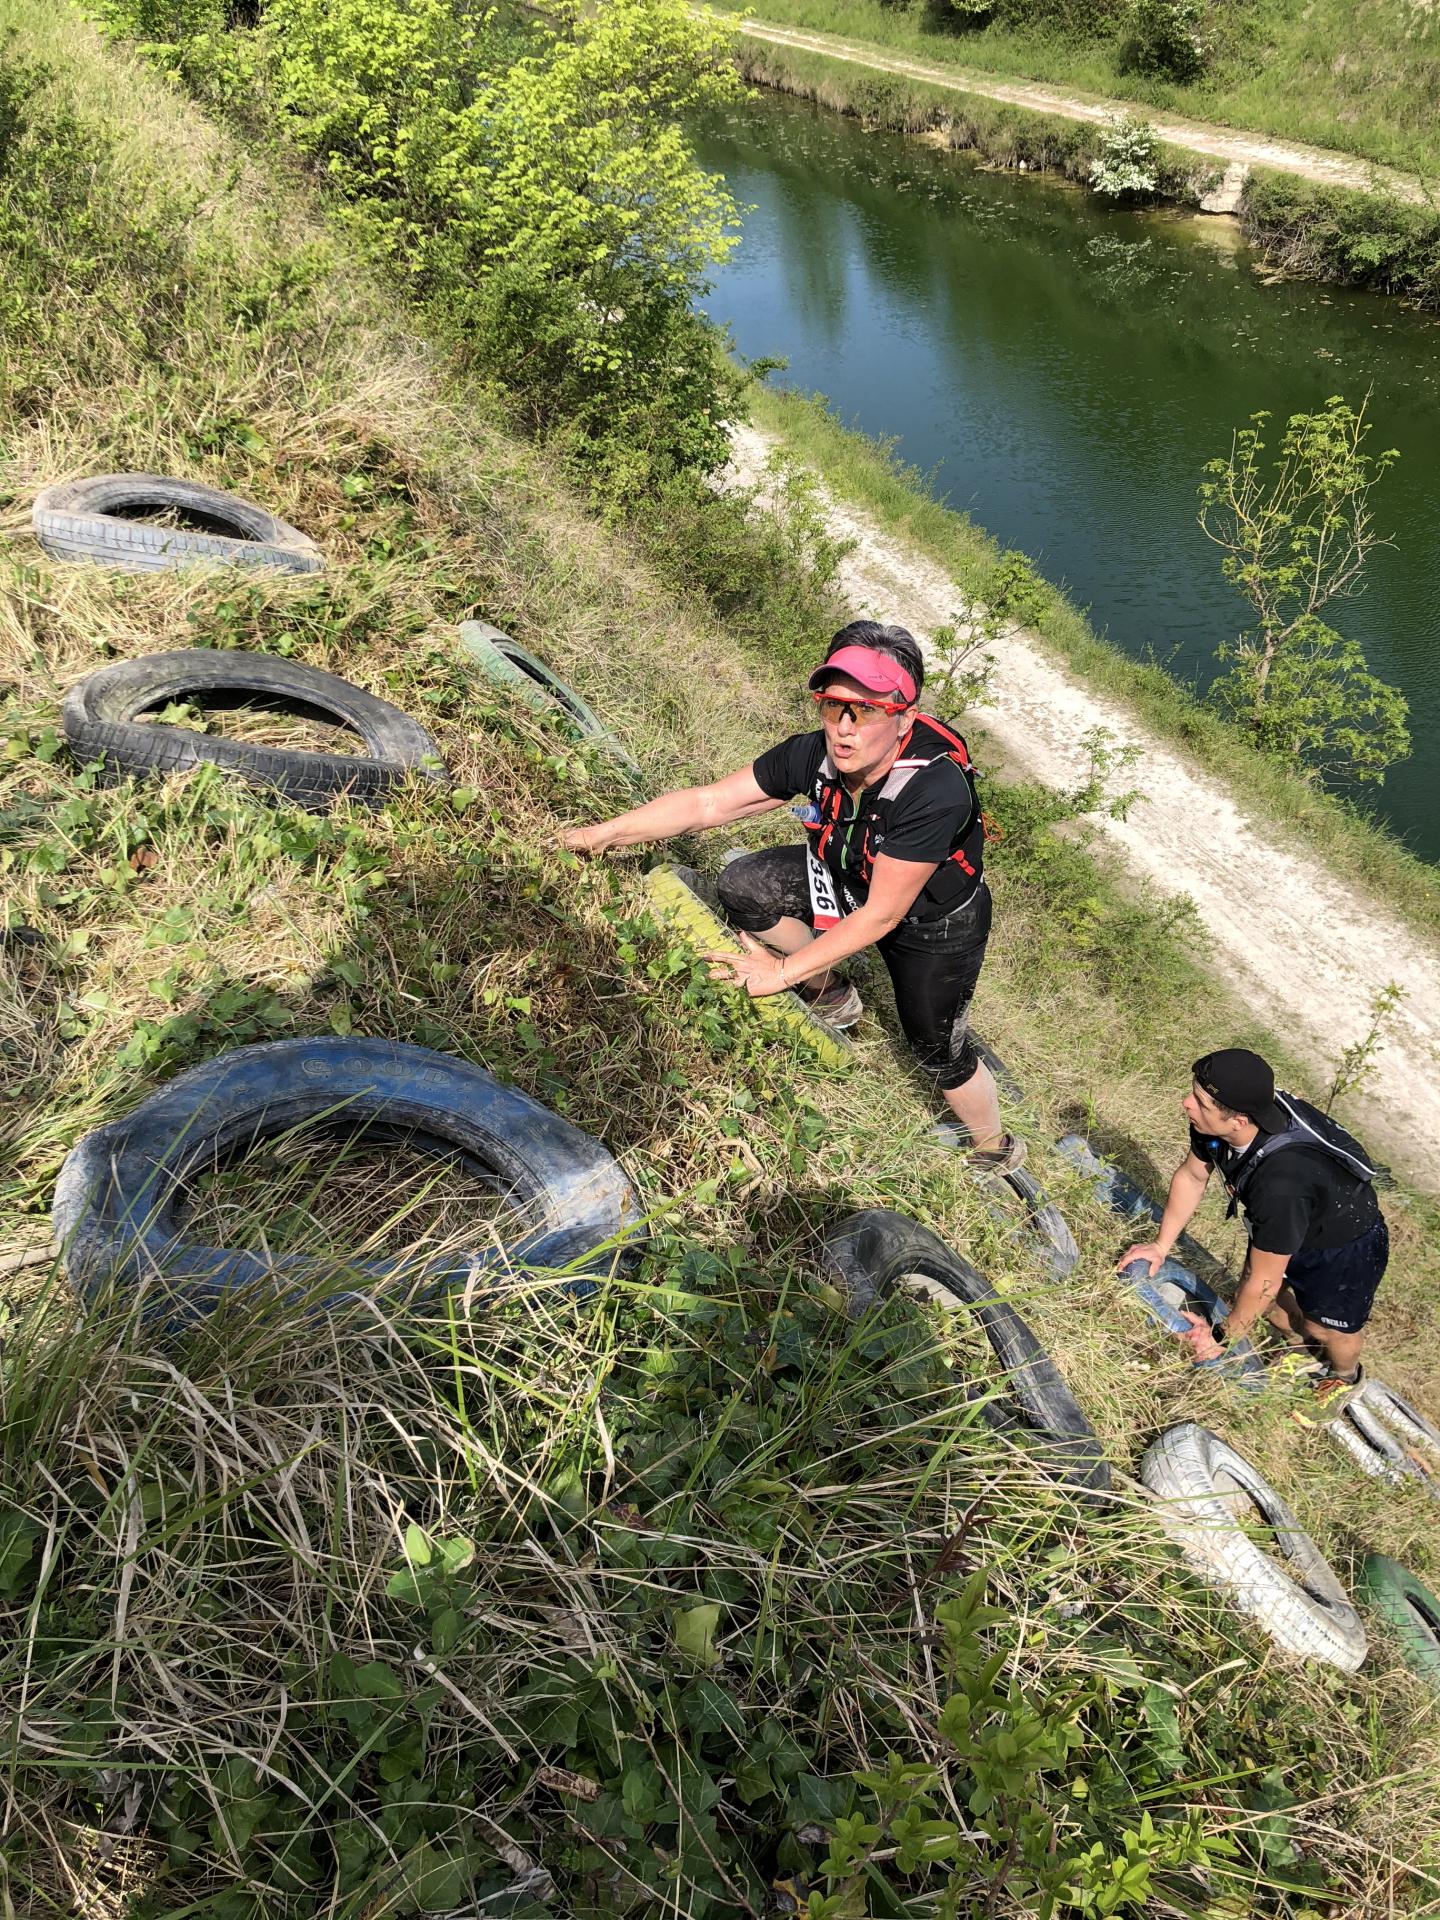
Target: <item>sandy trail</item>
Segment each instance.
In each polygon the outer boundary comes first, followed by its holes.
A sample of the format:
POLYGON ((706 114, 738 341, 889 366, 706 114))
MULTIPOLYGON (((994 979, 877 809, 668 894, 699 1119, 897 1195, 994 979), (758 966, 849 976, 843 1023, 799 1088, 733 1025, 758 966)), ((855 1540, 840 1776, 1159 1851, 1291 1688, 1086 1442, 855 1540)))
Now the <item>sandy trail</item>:
MULTIPOLYGON (((1374 993, 1389 980, 1404 987, 1406 998, 1391 1022, 1367 1089, 1350 1104, 1363 1139, 1421 1187, 1440 1191, 1440 953, 1403 922, 1357 893, 1324 865, 1242 810, 1228 791, 1169 744, 1152 736, 1124 704, 1088 689, 1051 660, 1035 637, 1010 628, 997 649, 990 701, 983 710, 983 725, 1005 758, 1021 773, 1051 786, 1075 788, 1089 775, 1088 757, 1078 742, 1097 725, 1142 751, 1120 782, 1142 793, 1125 822, 1098 817, 1099 828, 1122 850, 1130 871, 1165 896, 1189 894, 1212 938, 1216 962, 1237 992, 1314 1070, 1317 1084, 1328 1083, 1342 1049, 1368 1031, 1374 993)), ((856 544, 840 566, 841 585, 856 614, 904 624, 921 638, 963 610, 961 595, 943 569, 826 493, 825 518, 836 535, 856 544)), ((735 433, 733 470, 741 485, 760 481, 775 443, 748 426, 735 433)))
POLYGON ((1064 117, 1098 124, 1126 111, 1144 116, 1161 141, 1234 165, 1271 167, 1321 183, 1366 191, 1381 188, 1405 200, 1428 205, 1433 196, 1415 178, 1391 168, 1328 150, 1166 115, 1155 117, 1141 105, 1070 92, 1038 83, 1005 80, 986 72, 913 60, 825 34, 774 25, 751 18, 743 24, 744 35, 946 88, 1064 117))

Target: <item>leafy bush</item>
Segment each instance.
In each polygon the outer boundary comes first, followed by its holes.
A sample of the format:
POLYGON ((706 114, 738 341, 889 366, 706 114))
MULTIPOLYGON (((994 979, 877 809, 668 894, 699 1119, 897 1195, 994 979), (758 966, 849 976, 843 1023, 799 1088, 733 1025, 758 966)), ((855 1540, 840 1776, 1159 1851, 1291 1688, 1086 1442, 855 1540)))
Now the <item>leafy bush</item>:
POLYGON ((1253 173, 1245 191, 1243 214, 1247 235, 1263 247, 1270 258, 1288 271, 1404 295, 1423 308, 1440 308, 1440 217, 1432 205, 1411 205, 1385 193, 1352 191, 1317 185, 1286 174, 1264 170, 1253 173))
POLYGON ((1120 70, 1139 72, 1179 82, 1194 80, 1205 67, 1207 50, 1199 29, 1202 17, 1199 0, 1131 0, 1119 50, 1120 70))
POLYGON ((672 471, 709 471, 725 456, 724 422, 736 412, 740 385, 692 309, 707 270, 733 246, 736 211, 723 183, 696 166, 680 124, 687 114, 730 98, 738 82, 726 60, 727 30, 674 0, 619 0, 599 10, 560 0, 525 31, 451 0, 272 0, 259 27, 220 29, 206 0, 105 0, 109 27, 147 41, 202 97, 255 114, 243 80, 263 87, 289 140, 320 163, 363 241, 455 328, 468 357, 494 375, 540 431, 563 426, 577 453, 615 463, 622 490, 672 471))
POLYGON ((929 0, 928 11, 932 19, 942 26, 961 29, 984 26, 993 18, 996 10, 996 0, 929 0))
POLYGON ((1221 657, 1236 662, 1215 684, 1213 694, 1221 708, 1267 750, 1302 763, 1319 775, 1382 785, 1387 768, 1409 756, 1408 703, 1400 690, 1370 673, 1361 647, 1312 616, 1301 616, 1270 669, 1263 705, 1255 705, 1255 653, 1238 642, 1221 648, 1221 657))
POLYGON ((1111 120, 1102 138, 1100 156, 1091 163, 1089 175, 1091 185, 1097 192, 1112 196, 1153 193, 1157 188, 1159 177, 1157 145, 1153 129, 1145 122, 1124 114, 1111 120))

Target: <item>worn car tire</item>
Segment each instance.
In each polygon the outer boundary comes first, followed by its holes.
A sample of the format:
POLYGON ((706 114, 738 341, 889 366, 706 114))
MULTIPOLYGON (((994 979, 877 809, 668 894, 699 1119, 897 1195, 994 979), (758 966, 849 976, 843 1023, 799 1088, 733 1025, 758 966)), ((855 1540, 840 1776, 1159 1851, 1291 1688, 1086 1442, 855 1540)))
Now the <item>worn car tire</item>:
POLYGON ((198 649, 148 655, 113 663, 69 688, 63 704, 63 726, 72 752, 83 762, 101 760, 110 778, 133 773, 172 774, 206 762, 308 808, 323 808, 343 793, 371 805, 411 773, 438 776, 438 750, 429 732, 395 706, 327 672, 290 660, 258 653, 198 649), (136 716, 188 695, 202 696, 210 706, 261 705, 340 725, 362 738, 369 755, 348 755, 258 746, 168 723, 142 723, 136 716))
POLYGON ((1058 1207, 1046 1195, 1030 1172, 1023 1167, 1007 1171, 1001 1177, 1026 1207, 1028 1233, 1041 1250, 1052 1277, 1057 1280, 1066 1278, 1080 1263, 1080 1251, 1072 1233, 1058 1207))
MULTIPOLYGON (((675 866, 652 869, 646 876, 646 887, 657 909, 692 940, 701 952, 717 950, 740 951, 733 930, 716 914, 705 894, 701 876, 692 868, 675 866)), ((800 1039, 823 1064, 836 1069, 848 1068, 852 1059, 852 1042, 841 1032, 817 1017, 797 993, 784 992, 748 1002, 761 1021, 787 1037, 800 1039)))
POLYGON ((625 747, 587 703, 544 662, 489 622, 472 620, 460 624, 459 635, 464 652, 497 684, 512 690, 539 714, 563 713, 582 737, 593 741, 634 780, 641 779, 641 769, 625 747))
POLYGON ((1143 1483, 1159 1497, 1159 1518, 1192 1569, 1206 1582, 1222 1588, 1282 1646, 1297 1656, 1319 1660, 1353 1672, 1366 1658, 1364 1626, 1336 1576, 1283 1499, 1248 1462, 1216 1434, 1194 1423, 1184 1423, 1162 1433, 1146 1451, 1139 1470, 1143 1483), (1283 1570, 1244 1530, 1226 1502, 1237 1487, 1260 1509, 1290 1570, 1283 1570))
POLYGON ((890 1210, 868 1209, 841 1220, 825 1234, 826 1276, 843 1295, 853 1315, 863 1314, 905 1282, 920 1276, 932 1297, 937 1293, 972 1309, 1007 1377, 1007 1397, 1019 1410, 1019 1423, 1048 1467, 1060 1478, 1090 1491, 1107 1491, 1112 1481, 1097 1435, 1054 1363, 1020 1315, 996 1293, 989 1281, 926 1226, 890 1210))
MULTIPOLYGON (((1067 1134, 1056 1143, 1056 1152, 1081 1173, 1090 1177, 1096 1196, 1111 1208, 1128 1225, 1139 1227, 1150 1223, 1159 1224, 1164 1209, 1112 1162, 1099 1155, 1081 1134, 1067 1134)), ((1175 1244, 1189 1262, 1198 1256, 1202 1265, 1208 1257, 1189 1234, 1183 1232, 1175 1244)))
MULTIPOLYGON (((1183 1316, 1190 1309, 1203 1315, 1213 1325, 1228 1318, 1231 1308, 1205 1282, 1173 1258, 1167 1258, 1152 1277, 1143 1261, 1132 1262, 1120 1275, 1154 1324, 1175 1335, 1189 1332, 1192 1323, 1183 1316)), ((1266 1364, 1248 1336, 1226 1347, 1219 1356, 1195 1363, 1196 1372, 1212 1372, 1251 1391, 1263 1391, 1267 1383, 1266 1364)))
MULTIPOLYGON (((339 1135, 365 1131, 373 1138, 403 1137, 422 1151, 459 1155, 504 1180, 516 1214, 515 1238, 504 1248, 491 1244, 422 1270, 425 1297, 460 1288, 495 1293, 518 1271, 565 1272, 575 1290, 588 1291, 595 1275, 635 1253, 645 1237, 637 1197, 620 1167, 599 1142, 477 1065, 448 1055, 383 1039, 316 1037, 241 1047, 176 1076, 123 1117, 88 1134, 70 1153, 60 1171, 53 1208, 54 1231, 70 1282, 87 1298, 111 1284, 149 1295, 144 1307, 177 1327, 200 1318, 237 1293, 272 1280, 299 1290, 319 1278, 318 1262, 300 1254, 276 1258, 190 1241, 180 1223, 186 1180, 303 1124, 319 1122, 339 1135)), ((417 1277, 416 1267, 360 1262, 351 1270, 372 1285, 417 1277)))
POLYGON ((32 513, 33 529, 42 548, 54 558, 106 565, 129 571, 152 571, 194 564, 231 564, 297 573, 318 573, 324 565, 320 551, 306 534, 244 498, 203 484, 144 473, 102 475, 48 487, 37 496, 32 513), (178 509, 205 523, 201 528, 167 527, 125 517, 131 511, 154 507, 178 509))
POLYGON ((1433 1500, 1440 1501, 1440 1429, 1383 1382, 1367 1378, 1355 1398, 1334 1420, 1326 1423, 1326 1430, 1366 1474, 1396 1487, 1417 1480, 1433 1500))
MULTIPOLYGON (((1173 1334, 1189 1329, 1178 1301, 1167 1296, 1177 1290, 1193 1308, 1214 1322, 1228 1318, 1231 1306, 1188 1266, 1171 1255, 1151 1277, 1141 1263, 1131 1263, 1122 1276, 1153 1322, 1173 1334)), ((1162 1210, 1111 1163, 1097 1155, 1082 1135, 1070 1134, 1058 1141, 1056 1151, 1090 1181, 1095 1195, 1134 1231, 1159 1221, 1162 1210)), ((1261 1391, 1266 1383, 1264 1362, 1247 1335, 1216 1358, 1198 1363, 1197 1371, 1213 1372, 1250 1390, 1261 1391)), ((1202 1251, 1186 1234, 1176 1244, 1197 1254, 1202 1251)))
POLYGON ((1356 1596, 1382 1617, 1399 1645, 1404 1664, 1440 1692, 1440 1599, 1401 1564, 1383 1555, 1370 1554, 1362 1564, 1356 1585, 1356 1596))

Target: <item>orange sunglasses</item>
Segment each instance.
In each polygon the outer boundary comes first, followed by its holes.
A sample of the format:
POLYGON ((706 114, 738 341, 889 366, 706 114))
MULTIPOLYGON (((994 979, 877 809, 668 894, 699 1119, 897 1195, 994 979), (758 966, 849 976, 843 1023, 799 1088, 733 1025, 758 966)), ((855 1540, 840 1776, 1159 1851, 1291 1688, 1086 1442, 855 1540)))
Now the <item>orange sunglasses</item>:
POLYGON ((853 696, 842 698, 818 691, 810 696, 820 710, 822 720, 837 722, 848 713, 853 724, 860 724, 862 711, 883 713, 892 717, 907 711, 910 703, 867 699, 853 696))

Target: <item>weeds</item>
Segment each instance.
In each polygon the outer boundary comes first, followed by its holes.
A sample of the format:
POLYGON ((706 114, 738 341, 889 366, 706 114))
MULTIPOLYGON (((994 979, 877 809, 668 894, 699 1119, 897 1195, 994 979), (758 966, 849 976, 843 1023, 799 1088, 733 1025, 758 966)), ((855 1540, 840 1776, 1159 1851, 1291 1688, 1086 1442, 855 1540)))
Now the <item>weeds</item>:
POLYGON ((1337 1100, 1351 1096, 1362 1088, 1372 1073, 1375 1059, 1385 1044, 1386 1029, 1406 996, 1405 989, 1394 982, 1389 982, 1375 994, 1371 1004, 1371 1023, 1364 1033, 1342 1050, 1325 1104, 1325 1110, 1328 1114, 1337 1100))

